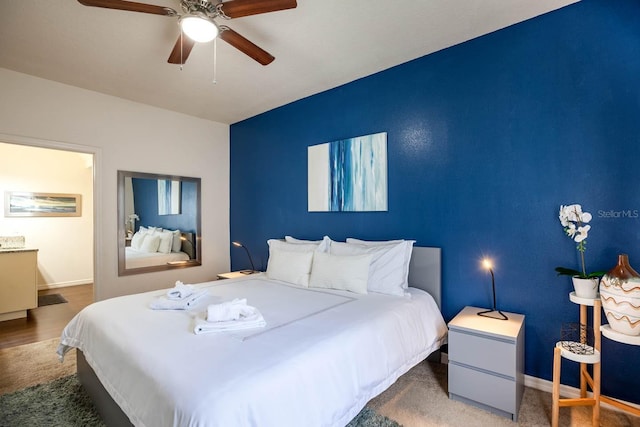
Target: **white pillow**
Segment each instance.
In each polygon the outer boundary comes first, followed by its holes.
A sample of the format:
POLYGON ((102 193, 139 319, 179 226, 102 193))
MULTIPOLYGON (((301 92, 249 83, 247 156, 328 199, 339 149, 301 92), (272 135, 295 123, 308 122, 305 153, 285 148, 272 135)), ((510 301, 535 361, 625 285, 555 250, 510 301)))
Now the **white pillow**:
POLYGON ((300 244, 319 244, 323 242, 323 240, 303 240, 295 238, 291 236, 285 236, 285 242, 289 243, 300 244))
POLYGON ((146 236, 145 232, 140 231, 135 233, 132 237, 131 242, 131 246, 133 249, 140 250, 143 242, 146 236))
POLYGON ((336 242, 332 242, 330 248, 330 253, 338 255, 360 255, 367 254, 372 256, 369 272, 369 278, 367 287, 369 291, 398 296, 404 296, 405 292, 404 283, 407 281, 404 273, 404 268, 405 246, 404 242, 393 244, 378 246, 371 246, 347 243, 336 242))
POLYGON ((160 233, 163 231, 162 228, 154 227, 148 227, 140 226, 139 228, 139 232, 141 232, 143 234, 148 234, 152 235, 155 234, 160 233))
POLYGON ((152 253, 157 252, 160 242, 160 235, 152 235, 146 234, 140 248, 141 251, 152 253))
POLYGON ((156 235, 160 238, 158 247, 157 252, 167 254, 171 252, 172 250, 174 236, 171 231, 164 231, 156 235))
POLYGON ((317 251, 314 255, 309 283, 309 287, 345 290, 361 294, 367 294, 367 284, 369 273, 369 266, 371 262, 371 255, 357 255, 345 256, 333 255, 317 251))
POLYGON ((173 240, 171 252, 181 252, 182 243, 181 234, 180 230, 174 230, 172 231, 173 235, 173 240))
POLYGON ((293 252, 312 252, 316 251, 327 252, 328 250, 328 243, 330 240, 327 236, 319 243, 289 243, 285 241, 276 239, 269 239, 267 242, 269 246, 270 252, 272 248, 293 252))
POLYGON ((309 277, 311 269, 314 252, 298 252, 286 251, 273 248, 270 252, 267 268, 266 275, 271 279, 279 280, 308 288, 309 282, 309 277))
POLYGON ((392 245, 397 244, 404 243, 405 247, 404 262, 404 275, 403 288, 407 289, 409 285, 408 282, 409 269, 413 247, 416 242, 415 240, 404 240, 372 241, 366 241, 353 238, 347 238, 345 242, 350 243, 359 244, 367 246, 379 246, 392 245))

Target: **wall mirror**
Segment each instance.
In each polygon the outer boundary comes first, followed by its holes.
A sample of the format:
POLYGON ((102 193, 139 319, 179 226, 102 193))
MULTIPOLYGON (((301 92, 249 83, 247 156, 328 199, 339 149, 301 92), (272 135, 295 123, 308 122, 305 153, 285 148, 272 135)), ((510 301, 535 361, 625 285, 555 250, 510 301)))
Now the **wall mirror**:
POLYGON ((118 272, 120 276, 201 265, 200 231, 201 221, 201 178, 196 178, 125 171, 118 171, 118 272))

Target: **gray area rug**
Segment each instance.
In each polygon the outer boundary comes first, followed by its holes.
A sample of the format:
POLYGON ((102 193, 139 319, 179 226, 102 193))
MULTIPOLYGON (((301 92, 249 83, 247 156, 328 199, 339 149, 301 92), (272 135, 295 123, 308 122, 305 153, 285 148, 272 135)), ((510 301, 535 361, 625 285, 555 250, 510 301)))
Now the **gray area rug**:
MULTIPOLYGON (((101 427, 105 426, 91 401, 74 374, 43 384, 38 385, 0 396, 0 426, 7 427, 41 426, 62 427, 80 426, 85 427, 101 427)), ((347 427, 400 427, 397 423, 383 416, 377 414, 369 408, 365 408, 349 423, 347 427)))
POLYGON ((0 426, 7 427, 37 426, 66 427, 75 426, 98 427, 105 426, 88 396, 78 381, 76 375, 71 375, 47 383, 38 385, 0 396, 0 426))

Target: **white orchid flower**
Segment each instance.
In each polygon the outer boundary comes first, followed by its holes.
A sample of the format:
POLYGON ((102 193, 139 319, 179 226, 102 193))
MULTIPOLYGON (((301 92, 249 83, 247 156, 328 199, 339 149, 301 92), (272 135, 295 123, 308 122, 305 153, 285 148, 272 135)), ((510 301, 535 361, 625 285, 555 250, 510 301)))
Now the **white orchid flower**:
POLYGON ((586 225, 584 226, 578 227, 577 231, 577 235, 574 237, 574 241, 578 243, 579 243, 586 239, 589 231, 591 227, 590 225, 586 225))
MULTIPOLYGON (((588 223, 592 220, 592 215, 588 212, 583 212, 580 204, 573 204, 571 205, 560 205, 559 218, 566 234, 578 244, 577 249, 580 253, 582 267, 582 271, 580 277, 587 277, 587 273, 585 265, 584 254, 586 247, 586 240, 591 227, 588 223)), ((575 270, 559 267, 555 269, 561 274, 568 274, 566 270, 573 274, 575 270)))
POLYGON ((573 210, 572 212, 571 206, 565 206, 561 205, 559 213, 559 218, 563 227, 567 227, 569 224, 571 220, 570 219, 570 215, 571 217, 573 210))

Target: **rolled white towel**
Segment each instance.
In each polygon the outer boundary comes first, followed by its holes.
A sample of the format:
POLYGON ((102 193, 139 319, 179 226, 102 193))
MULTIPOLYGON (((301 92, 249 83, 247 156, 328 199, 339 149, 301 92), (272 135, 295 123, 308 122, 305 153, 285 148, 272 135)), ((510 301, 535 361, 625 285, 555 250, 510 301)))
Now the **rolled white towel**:
POLYGON ((252 315, 257 311, 255 307, 249 306, 247 304, 247 300, 236 298, 234 300, 218 304, 212 304, 207 307, 207 313, 206 320, 209 322, 237 321, 252 315))
POLYGON ((186 298, 190 296, 194 293, 194 285, 186 285, 180 281, 176 281, 175 287, 168 290, 166 294, 168 299, 175 300, 181 300, 186 298))
POLYGON ((266 323, 262 315, 255 307, 255 312, 247 317, 243 317, 238 320, 211 322, 201 318, 197 318, 194 329, 194 334, 214 333, 218 333, 236 331, 256 328, 265 327, 266 323))
POLYGON ((154 310, 185 310, 191 307, 197 303, 200 298, 208 293, 206 289, 202 289, 196 291, 191 295, 187 297, 180 300, 174 299, 170 299, 163 295, 156 297, 150 304, 150 308, 154 310))

